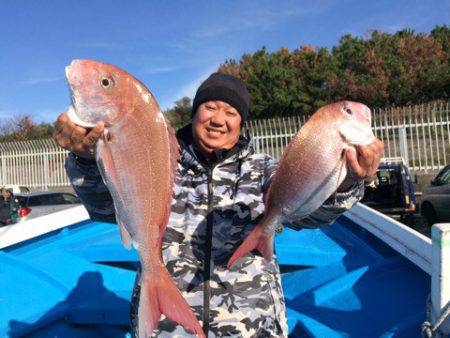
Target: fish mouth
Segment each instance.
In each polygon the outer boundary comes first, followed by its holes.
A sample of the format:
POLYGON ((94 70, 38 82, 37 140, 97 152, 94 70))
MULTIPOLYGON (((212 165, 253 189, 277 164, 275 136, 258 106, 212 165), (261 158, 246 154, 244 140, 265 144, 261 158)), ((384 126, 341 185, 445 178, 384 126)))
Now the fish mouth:
POLYGON ((77 98, 79 95, 77 90, 75 84, 76 77, 74 73, 74 64, 77 60, 73 60, 70 65, 65 67, 65 72, 71 95, 72 104, 68 107, 67 114, 70 120, 77 125, 87 128, 91 128, 95 126, 95 124, 91 122, 87 122, 82 120, 78 112, 80 105, 77 98))
POLYGON ((362 146, 367 145, 371 143, 376 139, 373 133, 371 128, 366 126, 361 127, 360 123, 352 121, 344 124, 339 127, 339 132, 344 141, 348 144, 354 146, 362 146))
POLYGON ((371 126, 372 117, 372 113, 370 108, 366 106, 364 107, 365 109, 365 117, 366 117, 365 119, 369 126, 371 126))
POLYGON ((74 84, 75 86, 76 80, 76 71, 78 67, 76 67, 76 64, 77 60, 71 60, 73 61, 69 65, 65 67, 65 72, 66 78, 70 86, 73 87, 74 84))
POLYGON ((75 110, 73 103, 72 105, 70 105, 67 111, 67 114, 69 118, 74 124, 87 128, 92 128, 96 125, 95 124, 90 122, 86 122, 81 119, 76 112, 76 108, 75 110))
POLYGON ((66 65, 65 70, 66 77, 69 81, 69 73, 70 75, 71 65, 73 64, 71 64, 67 66, 66 65))

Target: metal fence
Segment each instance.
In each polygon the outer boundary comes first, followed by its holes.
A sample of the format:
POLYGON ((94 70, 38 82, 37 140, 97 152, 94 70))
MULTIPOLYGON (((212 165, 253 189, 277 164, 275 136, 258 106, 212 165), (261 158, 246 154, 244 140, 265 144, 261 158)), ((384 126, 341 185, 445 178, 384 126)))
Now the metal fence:
MULTIPOLYGON (((431 104, 376 110, 372 113, 372 124, 375 135, 385 143, 385 157, 403 157, 412 171, 424 171, 440 169, 450 162, 450 121, 449 102, 439 104, 431 104)), ((291 138, 303 123, 307 120, 307 116, 290 117, 248 121, 249 128, 252 134, 256 151, 268 153, 278 159, 291 138)))
MULTIPOLYGON (((431 104, 381 110, 374 110, 372 118, 374 134, 385 143, 385 157, 404 157, 412 171, 425 171, 439 169, 450 163, 450 115, 448 102, 441 104, 431 104)), ((55 187, 69 186, 69 182, 64 169, 64 162, 68 152, 60 148, 52 139, 5 143, 0 143, 0 159, 1 185, 8 184, 24 185, 33 188, 45 189, 55 187)), ((284 149, 301 125, 306 122, 307 116, 290 117, 248 121, 249 129, 252 134, 256 151, 269 153, 276 158, 280 157, 284 149)))
POLYGON ((39 140, 16 142, 0 143, 0 161, 1 185, 10 184, 25 186, 32 188, 41 188, 46 189, 53 187, 68 186, 69 182, 64 167, 64 163, 68 152, 59 147, 52 139, 39 140))

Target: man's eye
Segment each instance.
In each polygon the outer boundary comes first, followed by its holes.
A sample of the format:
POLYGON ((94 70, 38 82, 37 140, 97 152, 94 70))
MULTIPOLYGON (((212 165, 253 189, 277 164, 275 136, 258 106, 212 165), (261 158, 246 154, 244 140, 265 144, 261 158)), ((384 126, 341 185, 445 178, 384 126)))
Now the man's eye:
POLYGON ((231 117, 236 115, 236 113, 229 111, 227 111, 226 114, 231 117))

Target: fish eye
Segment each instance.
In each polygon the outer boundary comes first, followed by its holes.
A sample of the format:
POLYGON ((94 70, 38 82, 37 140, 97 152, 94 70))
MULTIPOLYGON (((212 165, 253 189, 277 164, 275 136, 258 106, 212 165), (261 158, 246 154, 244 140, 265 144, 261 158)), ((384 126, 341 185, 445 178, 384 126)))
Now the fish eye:
POLYGON ((109 88, 113 83, 113 81, 112 80, 105 77, 103 78, 102 78, 100 82, 101 82, 101 85, 105 88, 109 88))
POLYGON ((341 106, 340 111, 341 109, 341 112, 347 115, 353 115, 353 113, 351 109, 349 108, 343 107, 345 106, 341 106))

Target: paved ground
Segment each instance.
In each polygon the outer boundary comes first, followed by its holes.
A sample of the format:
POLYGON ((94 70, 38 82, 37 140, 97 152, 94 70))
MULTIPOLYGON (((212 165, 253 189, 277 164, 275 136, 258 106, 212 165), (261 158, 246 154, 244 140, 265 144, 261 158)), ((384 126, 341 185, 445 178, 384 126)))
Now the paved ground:
POLYGON ((426 236, 431 238, 431 227, 427 224, 425 219, 419 214, 415 214, 414 216, 409 219, 404 220, 400 220, 403 224, 407 225, 413 229, 421 233, 426 236))

